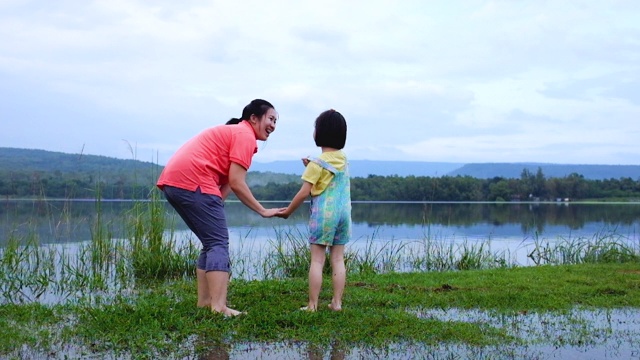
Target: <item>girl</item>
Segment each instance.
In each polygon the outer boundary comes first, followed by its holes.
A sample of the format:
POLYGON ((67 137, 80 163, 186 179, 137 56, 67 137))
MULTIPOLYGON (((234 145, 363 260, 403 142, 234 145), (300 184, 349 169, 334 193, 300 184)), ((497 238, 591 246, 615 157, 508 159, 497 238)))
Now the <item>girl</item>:
POLYGON ((286 218, 296 210, 310 194, 311 196, 311 211, 309 223, 309 237, 311 256, 311 263, 309 271, 309 302, 302 310, 315 312, 318 308, 318 299, 322 283, 322 274, 325 258, 326 248, 330 247, 330 257, 332 272, 333 298, 329 305, 330 310, 338 311, 342 310, 342 299, 346 278, 346 272, 344 260, 344 247, 351 237, 351 210, 350 181, 346 156, 342 150, 346 141, 347 125, 344 117, 338 112, 332 109, 320 114, 315 122, 314 141, 323 150, 319 158, 306 158, 302 160, 306 168, 302 176, 303 183, 299 191, 286 209, 277 214, 286 218))

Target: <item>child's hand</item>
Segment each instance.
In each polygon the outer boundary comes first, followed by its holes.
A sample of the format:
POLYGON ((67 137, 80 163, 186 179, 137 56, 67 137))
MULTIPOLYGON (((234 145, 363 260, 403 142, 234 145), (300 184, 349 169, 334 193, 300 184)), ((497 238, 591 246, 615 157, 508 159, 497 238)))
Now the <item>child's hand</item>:
POLYGON ((289 209, 287 208, 280 208, 276 214, 275 216, 280 217, 286 219, 290 216, 290 214, 287 210, 289 209))
POLYGON ((308 165, 309 161, 309 159, 307 158, 303 158, 301 159, 302 161, 304 166, 306 167, 308 165))

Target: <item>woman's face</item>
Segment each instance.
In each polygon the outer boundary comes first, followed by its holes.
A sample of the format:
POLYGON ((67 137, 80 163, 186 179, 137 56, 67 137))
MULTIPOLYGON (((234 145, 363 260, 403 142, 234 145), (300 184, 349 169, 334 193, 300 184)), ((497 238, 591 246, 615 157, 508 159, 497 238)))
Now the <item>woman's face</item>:
POLYGON ((276 125, 278 118, 278 113, 271 107, 260 119, 252 115, 251 123, 253 127, 256 134, 257 139, 260 140, 265 141, 274 130, 275 132, 276 125))

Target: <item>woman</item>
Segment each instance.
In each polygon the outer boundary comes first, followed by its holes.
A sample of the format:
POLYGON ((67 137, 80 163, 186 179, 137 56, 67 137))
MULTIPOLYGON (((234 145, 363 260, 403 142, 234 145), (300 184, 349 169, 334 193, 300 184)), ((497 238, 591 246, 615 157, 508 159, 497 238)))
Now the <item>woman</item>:
POLYGON ((196 266, 198 300, 198 307, 210 307, 212 311, 228 316, 236 316, 242 312, 227 307, 227 292, 230 270, 228 234, 223 202, 231 190, 242 203, 265 218, 274 217, 280 209, 265 209, 254 197, 245 180, 253 156, 257 151, 256 140, 265 141, 275 129, 278 118, 278 114, 270 103, 257 98, 244 108, 240 119, 234 118, 228 121, 226 125, 216 126, 205 130, 187 142, 171 157, 157 181, 157 185, 164 193, 169 202, 202 243, 202 249, 196 266))

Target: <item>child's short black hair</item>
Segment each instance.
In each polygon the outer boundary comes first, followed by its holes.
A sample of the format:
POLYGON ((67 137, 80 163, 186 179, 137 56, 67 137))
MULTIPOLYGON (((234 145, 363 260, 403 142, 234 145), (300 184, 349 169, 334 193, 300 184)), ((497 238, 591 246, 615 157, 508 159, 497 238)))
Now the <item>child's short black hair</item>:
POLYGON ((322 112, 315 121, 315 142, 318 147, 328 147, 338 149, 343 149, 346 141, 347 127, 345 118, 338 112, 332 109, 322 112))

